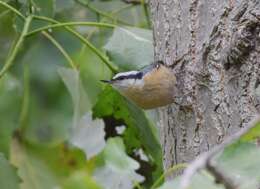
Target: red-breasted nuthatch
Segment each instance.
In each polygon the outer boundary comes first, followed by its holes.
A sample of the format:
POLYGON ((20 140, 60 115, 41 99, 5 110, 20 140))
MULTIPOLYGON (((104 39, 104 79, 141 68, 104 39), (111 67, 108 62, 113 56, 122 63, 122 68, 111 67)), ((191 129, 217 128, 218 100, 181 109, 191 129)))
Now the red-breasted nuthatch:
POLYGON ((102 80, 102 81, 110 84, 124 96, 126 97, 142 108, 145 109, 150 109, 155 108, 169 104, 174 102, 174 87, 176 82, 176 78, 171 68, 168 67, 160 63, 156 63, 148 66, 139 71, 132 71, 120 73, 116 74, 111 80, 102 80))

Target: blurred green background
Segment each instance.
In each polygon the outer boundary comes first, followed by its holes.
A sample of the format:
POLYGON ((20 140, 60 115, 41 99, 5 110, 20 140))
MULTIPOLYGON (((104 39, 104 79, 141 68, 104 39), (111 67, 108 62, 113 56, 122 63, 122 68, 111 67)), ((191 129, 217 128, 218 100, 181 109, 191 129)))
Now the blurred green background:
POLYGON ((101 79, 110 79, 116 72, 133 69, 138 69, 153 62, 153 46, 148 7, 147 3, 143 1, 132 3, 116 0, 15 0, 5 1, 1 0, 0 5, 0 66, 1 70, 0 75, 0 181, 2 189, 22 188, 26 189, 75 188, 94 188, 150 188, 162 173, 161 150, 155 123, 148 119, 146 113, 120 95, 110 87, 100 82, 101 79), (66 23, 61 27, 56 24, 66 23), (31 32, 40 28, 38 32, 31 32))

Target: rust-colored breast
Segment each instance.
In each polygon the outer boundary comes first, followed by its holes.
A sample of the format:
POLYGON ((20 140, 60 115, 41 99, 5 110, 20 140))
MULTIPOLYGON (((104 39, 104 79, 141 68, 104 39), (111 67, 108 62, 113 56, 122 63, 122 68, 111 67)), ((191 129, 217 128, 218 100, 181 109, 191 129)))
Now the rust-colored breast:
POLYGON ((159 68, 155 68, 144 76, 144 85, 142 88, 133 86, 126 91, 125 90, 123 95, 124 95, 135 103, 139 106, 144 109, 151 109, 170 104, 174 101, 173 96, 174 88, 176 81, 176 79, 173 73, 170 68, 168 68, 162 65, 161 64, 159 68))

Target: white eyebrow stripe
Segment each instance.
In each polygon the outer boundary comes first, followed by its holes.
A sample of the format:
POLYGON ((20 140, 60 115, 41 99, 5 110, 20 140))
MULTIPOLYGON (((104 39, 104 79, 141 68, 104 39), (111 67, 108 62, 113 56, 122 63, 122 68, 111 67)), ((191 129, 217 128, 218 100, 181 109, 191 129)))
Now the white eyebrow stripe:
POLYGON ((137 71, 129 71, 127 72, 119 73, 114 76, 113 79, 115 79, 121 76, 135 75, 136 74, 140 72, 137 71))

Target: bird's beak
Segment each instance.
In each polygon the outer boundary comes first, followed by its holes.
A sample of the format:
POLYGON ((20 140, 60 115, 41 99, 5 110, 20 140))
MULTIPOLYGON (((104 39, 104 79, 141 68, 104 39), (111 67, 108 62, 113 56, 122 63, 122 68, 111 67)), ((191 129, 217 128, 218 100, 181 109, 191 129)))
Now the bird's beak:
POLYGON ((109 80, 100 80, 101 82, 108 83, 113 83, 109 80))

